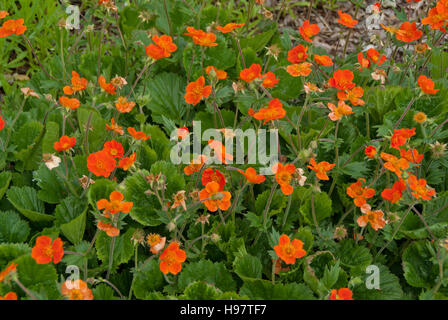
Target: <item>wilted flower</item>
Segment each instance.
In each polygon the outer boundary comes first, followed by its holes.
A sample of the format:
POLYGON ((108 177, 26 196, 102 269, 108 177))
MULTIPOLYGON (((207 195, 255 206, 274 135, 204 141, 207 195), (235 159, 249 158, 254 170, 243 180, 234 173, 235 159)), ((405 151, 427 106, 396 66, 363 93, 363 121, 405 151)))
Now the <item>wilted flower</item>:
POLYGON ((83 175, 79 180, 79 182, 80 182, 83 189, 85 189, 90 185, 95 183, 95 181, 91 179, 90 180, 87 176, 83 175))
POLYGON ((430 144, 432 154, 434 158, 439 158, 443 157, 447 148, 447 144, 443 144, 438 141, 437 140, 434 144, 430 144))
POLYGON ((38 94, 28 87, 23 87, 25 88, 21 88, 21 92, 26 96, 30 96, 38 98, 40 98, 39 94, 38 94))
POLYGON ((44 154, 43 155, 43 161, 50 171, 51 170, 58 167, 61 162, 61 158, 58 157, 53 154, 50 154, 46 153, 44 154))
POLYGON ((342 240, 347 237, 347 232, 346 228, 342 226, 337 226, 334 231, 333 238, 337 240, 342 240))
POLYGON ((371 73, 371 75, 372 79, 376 81, 381 81, 381 84, 384 84, 387 77, 386 71, 382 69, 378 69, 371 73))
POLYGON ((131 238, 131 241, 133 241, 134 245, 139 244, 143 245, 145 241, 145 234, 143 230, 141 229, 136 229, 131 238))
POLYGON ((200 223, 203 225, 207 224, 205 223, 209 224, 209 220, 207 219, 211 216, 209 215, 200 215, 202 216, 198 217, 195 223, 195 224, 200 223))

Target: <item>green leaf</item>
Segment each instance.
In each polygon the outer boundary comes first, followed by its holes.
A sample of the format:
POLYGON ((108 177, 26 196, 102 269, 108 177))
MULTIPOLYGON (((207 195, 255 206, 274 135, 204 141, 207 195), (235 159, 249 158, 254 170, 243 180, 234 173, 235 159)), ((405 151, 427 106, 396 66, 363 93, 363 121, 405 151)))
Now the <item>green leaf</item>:
POLYGON ((86 216, 87 208, 86 206, 86 210, 77 217, 69 222, 61 225, 60 226, 61 231, 64 235, 70 241, 74 244, 78 244, 82 239, 84 235, 86 224, 86 216))
POLYGON ((197 281, 188 285, 183 296, 179 297, 182 299, 189 300, 217 300, 222 293, 219 289, 205 282, 201 281, 197 281))
POLYGON ((178 286, 180 290, 184 290, 191 283, 197 281, 204 281, 215 286, 223 291, 236 291, 236 285, 229 271, 226 269, 224 264, 220 262, 218 263, 214 263, 208 260, 202 260, 200 261, 191 263, 186 265, 180 274, 178 281, 178 286))
POLYGON ((14 243, 25 242, 28 237, 30 230, 29 224, 25 221, 21 219, 19 215, 15 212, 11 211, 1 212, 0 210, 0 243, 3 242, 14 243))
POLYGON ((244 281, 253 279, 262 278, 262 265, 259 259, 251 255, 245 254, 247 255, 236 257, 233 264, 234 272, 244 281))
MULTIPOLYGON (((129 228, 125 233, 115 237, 113 253, 113 267, 116 267, 123 263, 127 263, 133 255, 134 251, 134 247, 132 243, 131 238, 135 230, 134 228, 129 228)), ((95 245, 97 252, 98 257, 104 265, 108 265, 109 259, 110 250, 112 242, 112 238, 108 236, 105 232, 100 232, 96 241, 95 245)))
POLYGON ((4 243, 0 244, 0 270, 3 270, 12 261, 17 258, 21 256, 30 254, 31 253, 31 249, 27 244, 19 243, 15 244, 9 243, 4 243))
POLYGON ((55 216, 48 215, 44 213, 45 211, 43 202, 38 198, 36 190, 30 187, 11 187, 7 193, 7 198, 16 209, 26 217, 32 221, 40 221, 44 222, 53 220, 55 216))
POLYGON ((337 281, 338 280, 340 271, 339 262, 337 262, 337 263, 329 268, 328 269, 328 265, 326 265, 324 270, 324 274, 321 280, 322 284, 328 289, 332 289, 337 281))
POLYGON ((59 124, 55 122, 51 121, 48 121, 46 125, 46 130, 42 143, 42 153, 54 153, 55 151, 54 146, 54 142, 58 141, 60 137, 59 136, 59 124))
POLYGON ((120 300, 119 298, 115 296, 115 291, 108 285, 103 283, 98 285, 93 289, 93 292, 94 300, 109 300, 107 301, 114 300, 120 300))
MULTIPOLYGON (((332 207, 332 201, 329 197, 327 193, 321 192, 323 193, 318 193, 314 195, 314 210, 316 217, 317 223, 331 216, 333 212, 332 207)), ((312 212, 312 197, 309 197, 300 208, 300 211, 303 215, 306 222, 314 227, 314 222, 312 212)))
MULTIPOLYGON (((403 260, 402 264, 404 272, 404 276, 409 285, 420 288, 425 288, 429 289, 433 287, 439 274, 439 265, 434 259, 434 245, 427 241, 416 241, 404 250, 402 258, 403 260)), ((444 267, 444 273, 448 268, 445 262, 444 267)))
POLYGON ((148 226, 157 226, 161 224, 157 210, 160 206, 155 196, 147 195, 144 193, 150 188, 144 177, 150 173, 145 170, 139 170, 131 176, 126 177, 125 182, 126 189, 125 190, 125 198, 134 203, 130 214, 131 218, 143 225, 148 226))
MULTIPOLYGON (((125 180, 125 196, 128 201, 132 201, 134 204, 130 214, 133 219, 142 224, 148 226, 157 226, 161 224, 160 217, 157 211, 161 209, 160 204, 155 195, 146 195, 145 192, 150 188, 144 177, 150 173, 145 170, 139 170, 131 176, 128 176, 125 180)), ((150 172, 155 175, 162 173, 166 178, 166 183, 165 198, 171 198, 173 194, 179 190, 185 189, 185 182, 183 174, 179 174, 176 166, 171 163, 164 161, 157 161, 152 166, 150 172)))
POLYGON ((336 258, 339 258, 341 262, 341 266, 349 267, 353 275, 358 275, 365 272, 366 267, 370 264, 372 260, 372 256, 368 248, 360 245, 356 244, 354 240, 347 239, 340 242, 338 247, 335 253, 336 258))
POLYGON ((40 134, 42 132, 43 126, 41 122, 32 120, 27 122, 22 126, 21 126, 19 130, 15 131, 12 136, 11 143, 16 145, 18 150, 30 149, 29 148, 40 134))
POLYGON ((151 111, 153 120, 159 123, 162 123, 162 115, 180 123, 185 110, 184 94, 186 83, 184 78, 174 73, 162 73, 149 80, 147 84, 151 99, 149 103, 146 105, 151 111))
POLYGON ((0 201, 3 197, 3 196, 8 188, 12 178, 12 173, 9 171, 5 171, 0 173, 0 201))
POLYGON ((50 171, 46 165, 42 163, 39 168, 39 169, 33 172, 33 177, 37 184, 41 188, 38 192, 38 198, 45 202, 54 204, 58 203, 67 196, 66 188, 60 177, 56 173, 57 168, 50 171))
POLYGON ((249 297, 249 299, 256 300, 316 300, 312 293, 310 289, 306 286, 302 284, 293 283, 285 284, 277 284, 273 285, 270 281, 262 280, 255 280, 257 281, 245 282, 240 291, 240 295, 245 295, 249 297))
MULTIPOLYGON (((100 113, 97 109, 91 107, 87 107, 83 106, 82 108, 78 108, 76 109, 80 130, 84 133, 88 130, 88 136, 89 152, 95 152, 99 150, 103 147, 103 143, 106 137, 106 132, 105 128, 106 122, 103 118, 100 113), (86 127, 89 123, 89 128, 86 127)), ((79 145, 84 145, 84 140, 82 142, 80 141, 79 145)), ((85 140, 85 133, 83 135, 85 140)))
POLYGON ((276 32, 277 30, 277 24, 274 22, 268 27, 266 31, 249 37, 241 38, 240 43, 242 48, 251 48, 256 51, 254 52, 258 52, 261 50, 268 44, 270 40, 276 32))
POLYGON ((17 269, 18 277, 23 285, 28 288, 41 284, 48 285, 57 281, 57 274, 55 269, 52 264, 37 264, 35 260, 30 256, 22 256, 14 260, 17 265, 17 269))
POLYGON ((400 283, 399 278, 389 271, 389 270, 386 266, 379 264, 375 264, 379 269, 379 289, 372 288, 368 290, 365 284, 370 274, 366 274, 364 275, 362 283, 353 290, 354 294, 354 299, 359 300, 398 300, 403 299, 403 292, 400 283))
POLYGON ((159 263, 154 258, 148 262, 140 264, 139 269, 134 273, 134 277, 132 285, 132 289, 135 296, 139 299, 145 299, 148 293, 161 290, 164 286, 165 282, 162 272, 160 270, 159 263))

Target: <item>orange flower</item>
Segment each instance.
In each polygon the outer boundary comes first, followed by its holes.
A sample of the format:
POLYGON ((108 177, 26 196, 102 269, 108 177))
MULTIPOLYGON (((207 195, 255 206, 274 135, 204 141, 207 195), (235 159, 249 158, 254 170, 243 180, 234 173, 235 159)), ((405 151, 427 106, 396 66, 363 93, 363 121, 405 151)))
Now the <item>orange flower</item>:
POLYGON ((218 183, 219 185, 219 191, 220 191, 224 190, 225 184, 226 183, 224 175, 217 169, 208 168, 203 171, 201 179, 203 186, 205 186, 210 182, 214 181, 218 183))
POLYGON ((116 102, 115 105, 117 110, 122 113, 127 113, 131 112, 135 105, 136 105, 135 102, 129 101, 128 102, 126 97, 124 97, 120 96, 116 102))
POLYGON ((71 89, 73 93, 85 90, 87 87, 88 82, 87 79, 80 77, 80 76, 76 71, 72 71, 72 76, 71 80, 72 84, 71 89))
POLYGON ((117 166, 125 171, 126 171, 133 165, 136 159, 136 154, 135 152, 128 157, 126 157, 120 160, 117 166))
POLYGON ((112 172, 116 166, 116 160, 106 151, 102 150, 95 153, 90 154, 87 159, 87 164, 88 170, 97 176, 109 177, 112 172))
POLYGON ((12 19, 4 22, 3 24, 0 28, 0 38, 8 37, 9 36, 13 34, 20 35, 24 33, 26 31, 27 27, 23 25, 24 21, 24 19, 12 20, 12 19))
POLYGON ((117 191, 112 191, 109 197, 110 201, 106 199, 101 199, 97 201, 97 206, 99 210, 103 210, 104 208, 104 214, 115 214, 121 212, 125 213, 129 213, 133 206, 133 202, 123 202, 124 198, 124 196, 121 192, 117 191))
POLYGON ((414 128, 410 129, 404 128, 402 129, 394 129, 394 132, 392 137, 391 138, 391 147, 396 149, 399 150, 399 147, 405 144, 406 144, 407 140, 416 134, 415 130, 417 130, 414 128))
POLYGON ((184 172, 186 175, 190 175, 201 170, 202 167, 207 160, 207 157, 203 155, 199 155, 197 158, 192 160, 190 164, 184 168, 184 172))
POLYGON ((114 140, 109 141, 105 142, 103 150, 105 151, 111 156, 118 159, 122 158, 124 153, 124 149, 121 143, 118 142, 114 140))
POLYGON ((305 61, 308 56, 306 53, 308 49, 309 48, 300 44, 299 45, 288 51, 288 61, 292 63, 293 64, 297 64, 302 62, 305 61))
POLYGON ((301 258, 306 255, 306 251, 303 248, 303 242, 298 239, 294 239, 291 241, 288 235, 284 234, 279 238, 279 245, 274 246, 274 250, 278 257, 282 260, 287 264, 294 264, 297 259, 301 258))
POLYGON ((221 142, 216 140, 211 139, 208 141, 208 145, 214 150, 214 154, 221 162, 222 163, 227 164, 227 160, 229 161, 233 161, 233 156, 230 154, 226 153, 226 151, 225 147, 221 142))
POLYGON ((51 238, 47 236, 40 236, 36 239, 36 243, 32 250, 32 258, 39 264, 45 264, 49 263, 53 261, 54 264, 58 264, 61 260, 64 255, 63 244, 62 240, 58 237, 52 242, 51 238))
POLYGON ((282 193, 286 195, 290 195, 293 191, 293 187, 290 184, 296 169, 296 167, 292 164, 283 165, 280 163, 278 163, 274 165, 272 169, 275 174, 276 182, 280 185, 282 193))
POLYGON ((73 95, 74 93, 74 92, 71 86, 64 86, 63 90, 64 94, 69 95, 73 95))
POLYGON ((307 94, 309 94, 313 92, 323 92, 323 90, 317 87, 317 85, 313 83, 308 82, 304 84, 304 89, 307 94))
POLYGON ((364 67, 365 68, 370 68, 371 62, 369 59, 365 58, 363 52, 359 52, 357 56, 358 61, 360 65, 360 66, 359 70, 362 71, 364 67))
POLYGON ((186 259, 186 255, 185 251, 179 248, 179 244, 176 242, 172 242, 162 253, 160 257, 161 262, 160 263, 160 270, 165 274, 171 273, 175 275, 181 271, 182 267, 181 263, 183 263, 186 259))
POLYGON ((10 14, 6 11, 0 11, 0 19, 2 19, 9 15, 10 14))
POLYGON ((150 246, 150 249, 151 253, 156 254, 157 254, 165 247, 166 241, 166 237, 162 237, 158 234, 157 234, 152 233, 147 236, 147 242, 150 246))
POLYGON ((203 99, 201 98, 206 98, 210 95, 212 90, 212 86, 211 85, 205 86, 205 78, 202 76, 195 81, 189 83, 186 88, 186 93, 184 97, 186 102, 186 103, 191 104, 195 106, 203 99))
POLYGON ((312 165, 307 165, 308 168, 316 172, 316 177, 321 180, 329 180, 329 178, 326 173, 326 172, 331 170, 336 164, 331 164, 325 161, 324 161, 317 163, 316 162, 314 158, 311 158, 310 163, 312 165))
POLYGON ((17 264, 13 263, 12 263, 6 267, 4 271, 0 272, 0 283, 4 281, 7 277, 13 273, 17 272, 17 264))
POLYGON ((262 85, 262 86, 271 88, 276 86, 275 85, 281 80, 277 78, 273 72, 268 72, 260 77, 263 79, 264 79, 262 85))
POLYGON ((331 292, 330 296, 330 300, 353 300, 352 296, 352 292, 350 289, 346 288, 341 288, 337 291, 336 289, 332 289, 331 292))
POLYGON ((376 155, 377 151, 377 150, 374 146, 370 145, 366 147, 364 151, 366 156, 372 159, 376 155))
POLYGON ((226 191, 221 191, 220 186, 217 182, 213 181, 206 184, 204 189, 201 190, 199 195, 200 197, 200 201, 202 201, 209 211, 214 212, 218 210, 218 208, 222 210, 226 210, 230 207, 231 201, 230 203, 231 196, 230 192, 226 191))
POLYGON ((182 140, 186 138, 187 137, 189 133, 189 129, 186 127, 180 127, 182 128, 178 128, 177 131, 178 139, 182 140))
POLYGON ((205 68, 207 75, 210 75, 211 71, 213 70, 216 75, 216 76, 218 80, 222 80, 227 79, 227 72, 226 72, 222 70, 218 70, 216 67, 212 66, 209 66, 205 68))
POLYGON ((1 116, 0 117, 0 131, 4 129, 5 123, 5 122, 1 116))
POLYGON ((155 44, 151 44, 146 47, 145 46, 145 51, 148 56, 156 60, 169 57, 171 56, 171 53, 175 52, 177 49, 177 45, 172 42, 172 40, 171 36, 165 35, 159 36, 155 35, 151 38, 155 44))
POLYGON ((340 100, 337 107, 333 104, 332 103, 328 103, 328 107, 331 111, 328 116, 333 121, 337 121, 341 119, 345 115, 353 114, 352 108, 346 104, 345 103, 344 101, 340 100))
POLYGON ((339 100, 344 101, 348 99, 354 106, 363 105, 365 104, 364 100, 360 99, 364 94, 364 91, 362 87, 355 87, 351 90, 343 91, 339 91, 337 94, 339 100))
POLYGON ((419 179, 414 175, 410 175, 408 182, 412 191, 411 193, 416 199, 430 200, 436 193, 434 189, 428 188, 427 183, 425 179, 419 179))
POLYGON ((340 10, 338 10, 339 19, 336 21, 343 25, 350 28, 354 28, 355 25, 358 24, 358 20, 353 19, 349 14, 345 13, 344 13, 340 10))
POLYGON ((405 170, 409 168, 409 164, 407 160, 403 158, 398 158, 390 154, 382 152, 380 155, 382 159, 386 161, 384 164, 384 167, 392 172, 393 172, 400 178, 401 178, 402 170, 405 170))
POLYGON ((303 24, 299 27, 299 31, 304 40, 308 42, 312 42, 311 36, 312 37, 320 32, 320 27, 316 24, 310 24, 310 22, 309 20, 305 20, 303 24))
POLYGON ((112 131, 117 134, 123 135, 124 133, 122 126, 120 126, 116 123, 114 118, 111 119, 111 124, 106 124, 106 128, 108 131, 112 131))
POLYGON ((240 169, 237 171, 244 175, 248 182, 256 184, 259 184, 265 181, 265 176, 261 175, 258 175, 255 169, 251 167, 249 167, 244 171, 240 169))
POLYGON ((71 148, 76 144, 76 140, 75 137, 62 136, 59 140, 59 141, 54 142, 54 149, 58 151, 63 151, 67 150, 71 148))
POLYGON ((187 27, 188 32, 183 34, 192 37, 194 43, 202 46, 213 47, 218 45, 219 44, 215 43, 216 39, 217 38, 215 34, 211 33, 207 33, 201 30, 197 30, 193 27, 187 27))
POLYGON ((229 33, 236 29, 237 28, 239 28, 245 25, 245 23, 238 24, 234 23, 229 23, 224 26, 225 27, 216 26, 216 29, 220 32, 224 34, 225 33, 229 33))
POLYGON ((314 60, 315 60, 317 64, 324 66, 332 66, 334 64, 332 60, 329 56, 325 55, 314 55, 314 60))
POLYGON ((65 96, 61 96, 60 98, 59 96, 59 101, 61 104, 63 106, 68 109, 69 109, 73 110, 78 108, 79 106, 80 108, 80 102, 78 99, 74 98, 69 98, 65 96))
POLYGON ((401 24, 400 29, 395 28, 387 27, 381 24, 382 27, 386 30, 392 33, 394 33, 398 41, 399 40, 405 42, 411 42, 417 40, 422 36, 423 32, 420 30, 418 30, 416 26, 416 22, 411 23, 409 22, 405 22, 401 24))
POLYGON ((357 222, 360 227, 365 227, 369 222, 371 226, 375 231, 376 231, 380 229, 385 228, 384 227, 386 223, 383 217, 384 217, 384 213, 380 210, 378 210, 372 211, 370 206, 371 205, 365 204, 361 207, 361 211, 365 214, 359 217, 358 216, 357 222))
POLYGON ((430 25, 430 28, 434 30, 439 29, 441 30, 439 31, 446 32, 445 28, 448 23, 448 1, 439 1, 434 8, 430 9, 428 13, 428 16, 423 19, 422 20, 422 24, 425 25, 430 25))
POLYGON ((149 139, 150 137, 151 136, 147 136, 144 132, 140 131, 136 131, 133 127, 128 127, 127 129, 129 133, 134 139, 139 140, 145 141, 149 139))
POLYGON ((417 122, 418 123, 424 123, 427 119, 427 118, 426 114, 422 112, 419 112, 414 115, 413 120, 417 122))
POLYGON ((367 57, 371 60, 370 61, 378 66, 383 64, 386 60, 386 56, 385 55, 381 55, 381 58, 379 53, 376 49, 372 48, 371 48, 366 51, 366 53, 367 57))
POLYGON ((18 298, 17 299, 17 294, 14 292, 8 292, 7 294, 2 297, 1 295, 0 297, 0 301, 2 300, 6 301, 4 300, 17 300, 18 298))
POLYGON ((336 70, 333 75, 333 77, 329 79, 329 85, 337 89, 345 91, 351 89, 355 87, 355 83, 352 82, 354 78, 354 75, 352 71, 348 70, 336 70))
POLYGON ((413 163, 419 163, 423 160, 424 156, 423 154, 419 154, 418 150, 414 149, 404 150, 406 149, 400 149, 400 155, 403 159, 404 157, 408 162, 413 163))
POLYGON ((102 90, 106 91, 107 92, 112 95, 115 95, 116 93, 116 87, 111 83, 107 83, 104 76, 100 75, 98 78, 98 82, 102 90))
POLYGON ((434 83, 431 79, 423 75, 420 75, 417 81, 418 84, 422 91, 427 94, 431 94, 433 95, 437 93, 440 89, 434 89, 435 84, 434 83))
POLYGON ((365 182, 366 180, 362 178, 359 178, 356 183, 351 184, 346 190, 347 194, 347 195, 354 199, 354 204, 358 207, 360 207, 366 204, 366 199, 372 198, 375 194, 375 190, 372 188, 362 187, 362 182, 365 182))
POLYGON ((263 108, 261 109, 257 112, 253 114, 253 117, 258 120, 264 120, 263 125, 270 121, 283 118, 286 114, 286 112, 283 108, 281 103, 279 99, 275 98, 270 101, 267 108, 263 108))
POLYGON ((97 227, 98 229, 103 231, 110 237, 115 237, 119 235, 121 231, 110 223, 104 222, 100 220, 99 222, 98 220, 97 227))
POLYGON ((256 79, 261 77, 261 66, 258 64, 253 64, 248 68, 244 69, 240 71, 240 76, 239 78, 247 82, 251 82, 256 79))
POLYGON ((381 194, 382 198, 391 202, 394 203, 398 202, 402 197, 402 193, 406 188, 405 182, 401 179, 400 179, 394 183, 392 187, 393 188, 387 188, 383 190, 381 194))
POLYGON ((87 283, 82 280, 77 280, 71 281, 73 280, 68 280, 63 283, 61 287, 61 293, 69 299, 67 300, 93 300, 93 296, 92 291, 88 288, 87 283))
POLYGON ((289 74, 294 77, 303 76, 308 76, 312 71, 312 69, 310 68, 312 65, 313 64, 308 62, 304 62, 300 64, 293 64, 288 66, 287 69, 286 69, 289 74))

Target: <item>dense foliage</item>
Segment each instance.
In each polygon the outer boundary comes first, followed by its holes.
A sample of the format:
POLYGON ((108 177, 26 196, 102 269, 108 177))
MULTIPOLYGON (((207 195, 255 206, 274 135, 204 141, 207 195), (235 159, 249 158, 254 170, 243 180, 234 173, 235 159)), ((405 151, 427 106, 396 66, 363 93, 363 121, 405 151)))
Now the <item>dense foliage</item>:
POLYGON ((447 41, 448 1, 379 1, 332 1, 329 7, 337 18, 328 23, 314 16, 323 1, 255 1, 137 0, 133 1, 91 0, 75 6, 55 1, 0 1, 1 90, 0 125, 0 298, 5 299, 369 299, 448 299, 448 155, 446 151, 448 112, 447 41), (243 163, 236 163, 237 146, 224 148, 224 142, 234 137, 237 129, 259 133, 264 129, 278 129, 278 148, 271 140, 263 151, 278 152, 278 162, 269 167, 273 174, 267 174, 262 163, 249 163, 253 145, 243 144, 243 163), (203 139, 200 153, 192 154, 186 163, 173 163, 172 150, 214 127, 223 136, 203 139), (319 45, 323 29, 337 25, 340 40, 331 52, 319 45), (295 29, 281 22, 286 15, 300 22, 295 29), (387 8, 394 13, 392 24, 382 13, 387 8), (198 133, 192 121, 202 124, 198 133), (358 45, 349 45, 356 38, 358 45))

